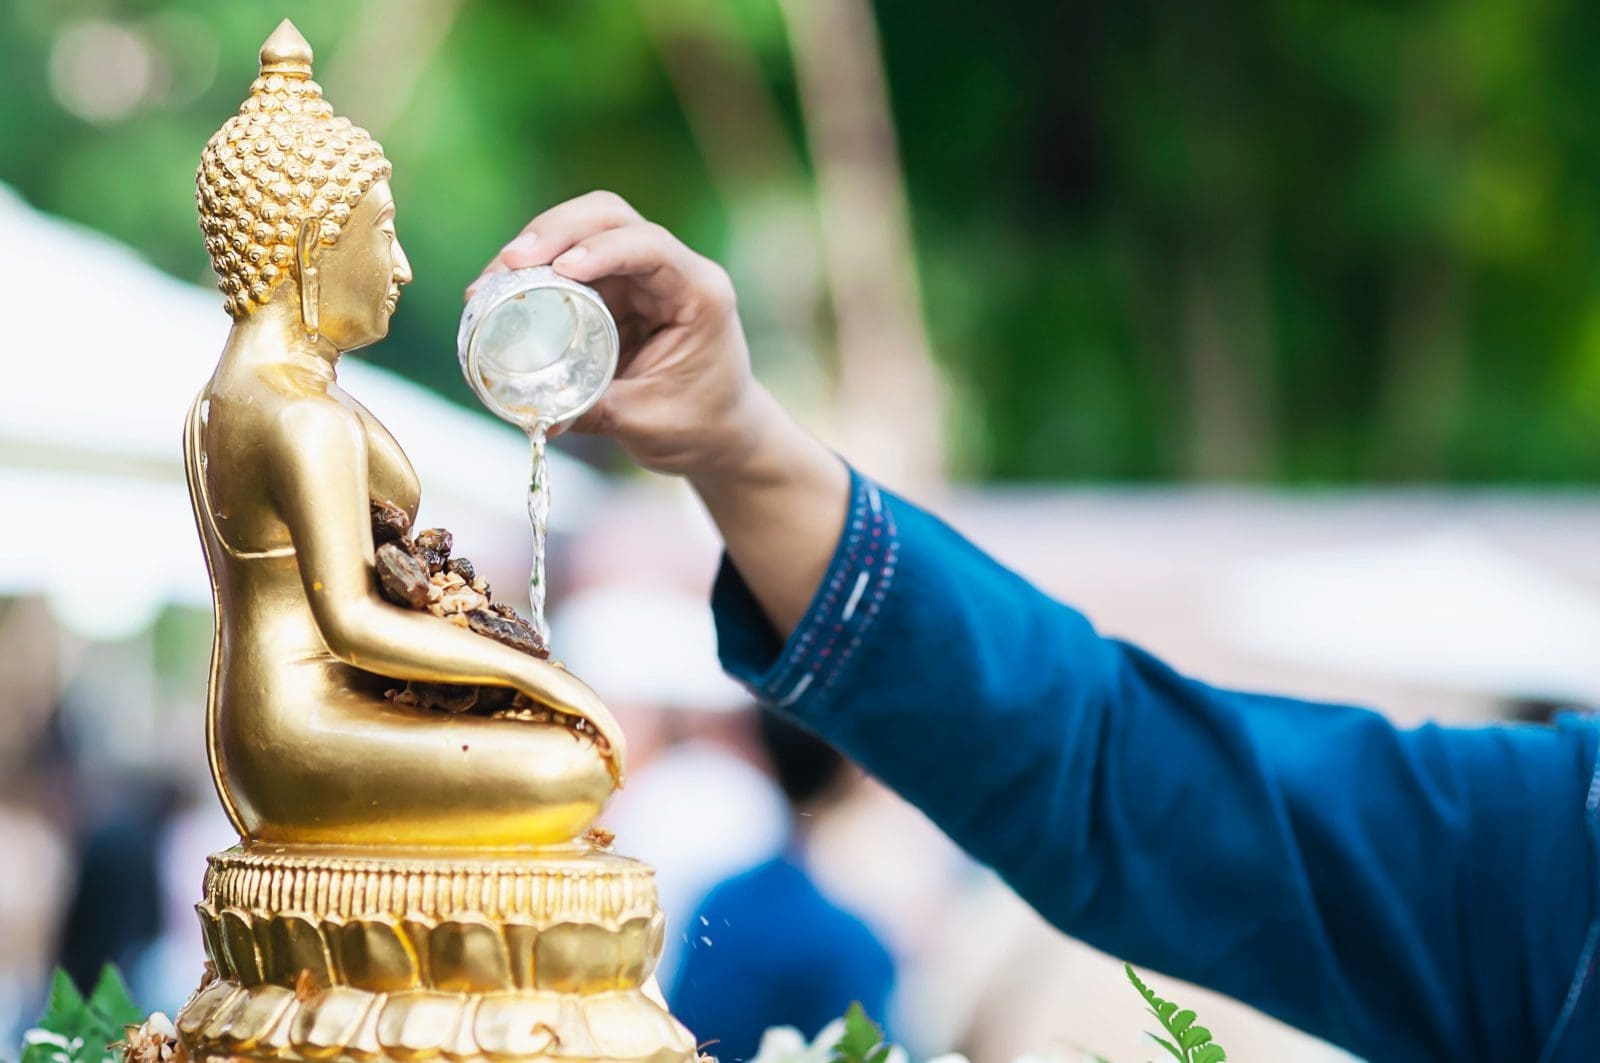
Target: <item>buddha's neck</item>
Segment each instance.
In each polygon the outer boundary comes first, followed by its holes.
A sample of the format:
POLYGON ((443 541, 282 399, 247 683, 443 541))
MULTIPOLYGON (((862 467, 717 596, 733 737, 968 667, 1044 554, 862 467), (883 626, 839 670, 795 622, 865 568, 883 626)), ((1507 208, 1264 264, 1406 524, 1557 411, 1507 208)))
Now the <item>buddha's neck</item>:
POLYGON ((340 351, 325 337, 314 338, 306 332, 301 318, 298 301, 286 284, 276 292, 272 300, 246 317, 236 320, 225 349, 225 358, 236 363, 260 366, 279 365, 304 371, 331 384, 340 351))

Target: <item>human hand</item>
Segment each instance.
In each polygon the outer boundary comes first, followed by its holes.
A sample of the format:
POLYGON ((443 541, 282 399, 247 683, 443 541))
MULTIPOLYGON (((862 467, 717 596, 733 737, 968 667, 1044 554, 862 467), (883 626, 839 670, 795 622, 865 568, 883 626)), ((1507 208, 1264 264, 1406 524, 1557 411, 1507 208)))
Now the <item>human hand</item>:
POLYGON ((721 266, 689 249, 666 229, 645 219, 615 193, 597 191, 569 200, 538 215, 492 259, 478 280, 496 271, 551 264, 558 274, 596 287, 616 319, 622 344, 617 377, 597 404, 569 427, 575 432, 609 434, 638 463, 656 471, 697 477, 714 473, 751 451, 766 425, 771 398, 755 383, 731 281, 721 266))
POLYGON ((487 265, 484 273, 549 264, 561 275, 596 287, 617 320, 622 347, 617 377, 597 404, 571 426, 574 431, 608 434, 637 462, 655 471, 686 475, 718 526, 731 556, 775 626, 785 635, 801 618, 818 585, 843 527, 849 492, 849 473, 841 461, 797 424, 754 378, 731 283, 723 268, 689 249, 663 228, 647 221, 613 192, 591 192, 541 213, 487 265))

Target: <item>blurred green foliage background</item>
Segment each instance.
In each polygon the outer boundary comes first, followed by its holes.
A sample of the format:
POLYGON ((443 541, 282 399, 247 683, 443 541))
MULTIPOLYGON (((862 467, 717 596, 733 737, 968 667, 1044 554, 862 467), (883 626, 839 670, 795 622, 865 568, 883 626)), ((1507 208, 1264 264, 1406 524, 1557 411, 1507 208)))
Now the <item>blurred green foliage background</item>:
MULTIPOLYGON (((1213 3, 879 0, 874 5, 903 170, 930 347, 947 382, 947 460, 961 477, 1006 480, 1127 480, 1588 482, 1600 468, 1600 124, 1591 119, 1600 104, 1600 9, 1574 0, 1403 2, 1356 0, 1219 0, 1213 3)), ((735 271, 758 362, 778 380, 825 395, 834 367, 825 316, 806 331, 744 284, 755 254, 739 244, 734 219, 786 194, 778 166, 742 165, 740 152, 707 152, 681 73, 752 70, 807 192, 807 117, 780 0, 476 0, 444 5, 438 40, 408 41, 402 3, 176 0, 9 0, 0 10, 0 176, 34 204, 116 235, 177 276, 211 283, 194 218, 191 177, 200 146, 246 94, 260 40, 288 14, 318 49, 318 76, 338 111, 373 129, 394 162, 400 228, 417 273, 381 359, 463 403, 452 347, 462 288, 491 254, 539 209, 592 187, 609 187, 735 271), (400 82, 392 116, 372 113, 400 82)))

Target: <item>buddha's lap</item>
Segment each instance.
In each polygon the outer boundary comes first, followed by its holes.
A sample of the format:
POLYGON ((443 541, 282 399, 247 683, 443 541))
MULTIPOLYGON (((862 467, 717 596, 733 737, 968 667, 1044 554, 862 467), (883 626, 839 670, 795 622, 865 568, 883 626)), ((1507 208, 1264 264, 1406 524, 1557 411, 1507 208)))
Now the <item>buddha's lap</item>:
POLYGON ((376 793, 391 812, 403 807, 480 808, 484 814, 521 814, 518 809, 574 804, 601 807, 614 789, 607 762, 592 739, 555 724, 442 713, 396 705, 380 695, 348 690, 287 714, 252 711, 250 705, 220 706, 218 722, 219 753, 241 798, 267 818, 300 817, 310 808, 321 818, 333 813, 335 805, 366 809, 376 793))
POLYGON ((381 734, 368 744, 326 750, 327 755, 308 759, 276 756, 247 765, 227 757, 230 796, 246 836, 263 841, 360 844, 421 844, 435 846, 489 846, 561 843, 577 836, 598 818, 613 790, 604 760, 586 739, 580 744, 569 735, 538 733, 541 749, 531 756, 522 744, 497 741, 501 727, 476 727, 501 721, 476 720, 441 729, 425 747, 410 743, 398 748, 381 734))

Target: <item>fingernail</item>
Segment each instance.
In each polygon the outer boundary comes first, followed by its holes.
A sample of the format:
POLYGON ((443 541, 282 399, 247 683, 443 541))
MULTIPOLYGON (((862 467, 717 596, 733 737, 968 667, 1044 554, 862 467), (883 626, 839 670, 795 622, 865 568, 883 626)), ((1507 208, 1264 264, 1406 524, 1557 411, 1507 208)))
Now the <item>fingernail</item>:
POLYGON ((552 264, 557 267, 568 266, 576 263, 584 258, 588 253, 588 249, 581 244, 568 250, 556 258, 552 264))
POLYGON ((502 256, 506 258, 526 258, 531 257, 538 243, 538 235, 532 232, 526 232, 519 235, 506 245, 502 252, 502 256))

